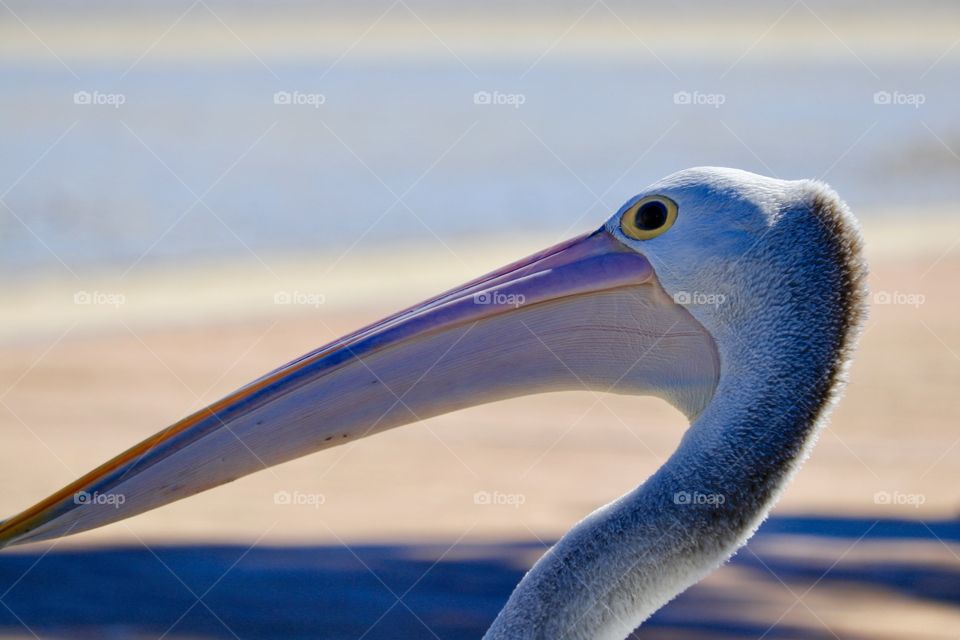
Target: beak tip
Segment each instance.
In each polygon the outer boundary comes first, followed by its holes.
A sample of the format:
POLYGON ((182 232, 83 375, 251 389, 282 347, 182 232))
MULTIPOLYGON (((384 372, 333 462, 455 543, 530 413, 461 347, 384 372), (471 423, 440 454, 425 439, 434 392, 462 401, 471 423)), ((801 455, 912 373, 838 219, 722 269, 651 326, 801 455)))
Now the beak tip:
POLYGON ((10 535, 6 530, 9 520, 0 520, 0 551, 15 544, 15 536, 10 535))

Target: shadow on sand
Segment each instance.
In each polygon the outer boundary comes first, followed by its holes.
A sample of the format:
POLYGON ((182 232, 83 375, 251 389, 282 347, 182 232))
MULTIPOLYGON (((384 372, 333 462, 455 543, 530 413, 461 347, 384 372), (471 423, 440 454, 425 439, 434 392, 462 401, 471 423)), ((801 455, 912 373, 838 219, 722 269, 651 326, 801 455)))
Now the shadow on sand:
MULTIPOLYGON (((540 545, 519 543, 490 545, 426 546, 289 547, 197 546, 132 547, 25 553, 14 550, 0 554, 0 635, 19 637, 220 639, 313 638, 364 640, 427 638, 456 640, 479 637, 500 609, 529 562, 542 551, 540 545)), ((783 583, 802 590, 812 584, 880 588, 906 597, 960 606, 960 568, 900 561, 850 564, 841 562, 824 575, 836 558, 739 553, 731 565, 748 574, 752 583, 783 589, 783 583)), ((826 629, 800 628, 737 616, 745 601, 735 590, 702 584, 688 591, 655 615, 635 638, 737 638, 795 639, 834 638, 826 629)), ((766 522, 755 540, 796 542, 857 541, 896 543, 906 549, 922 541, 960 542, 960 521, 927 522, 821 517, 777 517, 766 522)))

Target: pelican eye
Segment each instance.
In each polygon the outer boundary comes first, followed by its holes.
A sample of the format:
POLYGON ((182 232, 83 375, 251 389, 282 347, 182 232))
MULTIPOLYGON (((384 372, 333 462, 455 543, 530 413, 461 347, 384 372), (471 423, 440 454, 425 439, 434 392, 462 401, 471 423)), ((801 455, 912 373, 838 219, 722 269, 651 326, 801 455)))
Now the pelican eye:
POLYGON ((646 196, 625 211, 621 218, 621 229, 628 237, 639 240, 647 240, 658 236, 670 228, 675 222, 678 211, 678 205, 673 200, 664 196, 646 196))

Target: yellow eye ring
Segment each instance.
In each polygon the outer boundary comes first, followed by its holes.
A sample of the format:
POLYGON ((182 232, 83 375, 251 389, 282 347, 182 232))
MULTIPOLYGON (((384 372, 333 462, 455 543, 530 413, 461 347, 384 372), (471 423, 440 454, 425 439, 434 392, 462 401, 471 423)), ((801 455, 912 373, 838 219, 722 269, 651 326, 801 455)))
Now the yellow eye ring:
POLYGON ((673 226, 678 214, 678 205, 672 199, 658 195, 643 197, 623 213, 620 223, 621 229, 626 236, 638 240, 647 240, 657 237, 673 226))

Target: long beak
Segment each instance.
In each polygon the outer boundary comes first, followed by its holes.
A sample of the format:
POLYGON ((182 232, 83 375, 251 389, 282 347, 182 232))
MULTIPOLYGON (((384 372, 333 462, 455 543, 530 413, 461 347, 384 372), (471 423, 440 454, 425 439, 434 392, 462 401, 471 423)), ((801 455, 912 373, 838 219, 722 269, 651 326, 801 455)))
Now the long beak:
POLYGON ((129 449, 21 514, 0 523, 0 546, 59 537, 115 522, 286 461, 397 426, 477 404, 539 392, 586 388, 606 392, 659 395, 693 417, 707 405, 718 382, 719 366, 715 343, 702 326, 658 286, 650 261, 602 229, 558 245, 391 316, 310 353, 262 377, 129 449))

